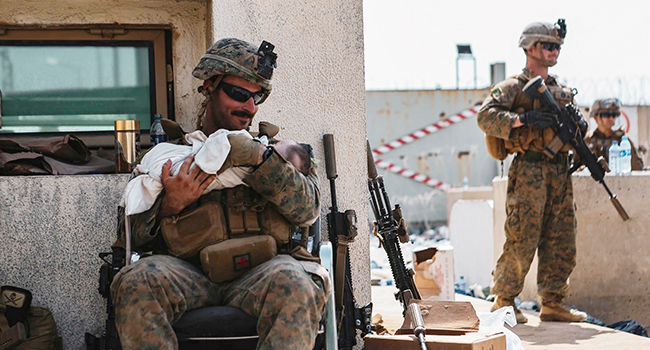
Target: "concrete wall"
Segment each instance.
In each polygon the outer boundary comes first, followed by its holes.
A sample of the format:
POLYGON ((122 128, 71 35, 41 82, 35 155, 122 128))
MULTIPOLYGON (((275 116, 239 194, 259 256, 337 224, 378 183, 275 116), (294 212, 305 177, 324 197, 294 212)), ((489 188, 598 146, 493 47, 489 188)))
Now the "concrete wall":
MULTIPOLYGON (((378 157, 394 164, 423 174, 454 186, 462 186, 462 178, 459 174, 458 152, 469 151, 469 186, 489 186, 493 177, 497 175, 497 166, 486 150, 483 133, 477 126, 475 116, 378 157), (417 162, 419 157, 425 157, 424 161, 417 162)), ((407 90, 405 91, 367 91, 366 97, 368 137, 373 147, 395 140, 440 120, 441 112, 449 117, 483 101, 488 90, 407 90)), ((433 188, 396 174, 379 169, 380 173, 385 176, 387 190, 394 198, 393 202, 402 204, 405 217, 408 221, 445 221, 448 215, 446 201, 446 194, 433 188)))
MULTIPOLYGON (((630 319, 635 319, 645 326, 650 326, 650 296, 648 292, 650 276, 650 243, 647 238, 650 216, 648 216, 648 205, 650 201, 650 172, 634 172, 631 176, 606 176, 605 180, 612 192, 616 194, 632 219, 625 222, 619 217, 608 198, 606 191, 590 177, 577 175, 573 175, 574 198, 577 209, 577 265, 570 279, 570 296, 566 302, 575 305, 607 323, 630 319)), ((495 217, 495 260, 501 254, 504 238, 503 225, 505 221, 506 180, 494 180, 495 217)), ((536 292, 536 262, 526 278, 522 300, 533 300, 536 292)))
POLYGON ((458 282, 463 275, 467 288, 476 283, 483 287, 489 286, 492 279, 491 272, 495 261, 491 250, 494 238, 492 234, 493 218, 493 200, 466 200, 462 199, 456 202, 453 206, 450 214, 449 227, 450 240, 453 247, 454 261, 454 281, 458 282))
POLYGON ((102 263, 97 254, 102 251, 110 251, 110 245, 115 241, 117 204, 128 179, 128 174, 114 175, 0 177, 0 262, 0 285, 13 285, 31 290, 34 298, 32 305, 46 307, 52 311, 66 349, 83 349, 83 333, 88 332, 98 335, 104 329, 106 314, 106 304, 97 291, 100 267, 102 263))
MULTIPOLYGON (((264 39, 276 45, 279 66, 275 71, 273 93, 260 109, 253 130, 257 128, 257 121, 268 120, 281 126, 280 138, 289 138, 313 144, 317 158, 323 159, 322 134, 334 132, 338 163, 337 196, 339 209, 356 209, 359 222, 368 222, 365 139, 365 100, 362 7, 362 0, 319 0, 307 2, 287 2, 228 0, 224 1, 124 0, 63 0, 53 3, 33 0, 3 0, 0 9, 0 24, 43 26, 98 24, 166 25, 172 28, 176 110, 177 119, 186 130, 193 127, 200 97, 195 91, 200 82, 191 76, 191 71, 209 45, 216 39, 233 35, 258 45, 264 39)), ((80 275, 67 274, 61 282, 88 287, 88 294, 53 295, 43 279, 30 279, 37 271, 33 268, 25 268, 26 278, 11 277, 8 281, 32 288, 36 293, 34 304, 53 308, 67 347, 78 349, 85 331, 98 332, 104 319, 103 302, 96 291, 97 273, 100 263, 95 257, 97 252, 108 247, 112 237, 114 209, 120 191, 114 178, 98 176, 96 183, 85 184, 87 177, 61 178, 5 178, 0 204, 1 208, 10 208, 17 203, 26 203, 26 216, 7 210, 0 211, 0 237, 6 242, 19 235, 18 230, 32 232, 44 224, 48 225, 38 237, 41 242, 26 244, 56 248, 62 251, 75 250, 86 268, 80 275), (63 217, 49 211, 47 206, 88 197, 102 199, 88 204, 87 212, 97 213, 96 222, 103 224, 90 227, 103 235, 91 235, 95 241, 81 252, 66 240, 52 242, 51 237, 68 237, 74 241, 85 240, 71 233, 71 227, 85 227, 88 223, 70 212, 63 217), (34 186, 52 197, 44 203, 33 193, 18 194, 17 189, 34 186), (71 310, 84 309, 90 312, 80 321, 62 315, 65 309, 71 310), (77 182, 82 193, 65 191, 52 181, 77 182), (51 223, 53 216, 66 222, 51 223), (43 212, 45 216, 33 216, 32 212, 43 212), (101 192, 108 187, 112 192, 101 192), (11 224, 15 220, 22 224, 11 224)), ((361 305, 370 301, 368 242, 369 232, 366 225, 360 225, 358 238, 351 246, 351 263, 356 298, 361 305)), ((331 204, 330 191, 323 164, 319 169, 321 179, 322 211, 324 215, 331 204)), ((55 250, 32 249, 23 259, 31 261, 50 261, 57 255, 55 250)), ((18 247, 3 245, 0 256, 3 260, 18 247)), ((53 264, 39 271, 57 271, 57 266, 53 264)), ((1 270, 4 276, 14 276, 14 270, 1 270)))
POLYGON ((461 187, 457 188, 453 188, 446 191, 447 199, 447 220, 449 223, 451 212, 452 207, 458 200, 492 200, 493 196, 493 190, 491 186, 478 186, 476 187, 469 187, 465 189, 461 187))

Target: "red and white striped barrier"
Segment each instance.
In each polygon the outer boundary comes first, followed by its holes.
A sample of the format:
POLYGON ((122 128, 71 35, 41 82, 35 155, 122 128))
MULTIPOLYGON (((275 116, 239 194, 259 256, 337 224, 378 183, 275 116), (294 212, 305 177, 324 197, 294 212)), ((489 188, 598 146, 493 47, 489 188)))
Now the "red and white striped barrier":
POLYGON ((460 122, 468 118, 474 117, 478 112, 478 105, 476 108, 472 107, 457 114, 449 117, 445 119, 429 125, 421 129, 376 148, 372 151, 375 156, 385 154, 391 151, 443 129, 460 122))
POLYGON ((390 171, 394 173, 413 180, 418 182, 440 190, 445 190, 451 187, 450 185, 437 180, 431 178, 427 176, 404 168, 396 165, 387 161, 377 159, 373 162, 380 168, 390 171))

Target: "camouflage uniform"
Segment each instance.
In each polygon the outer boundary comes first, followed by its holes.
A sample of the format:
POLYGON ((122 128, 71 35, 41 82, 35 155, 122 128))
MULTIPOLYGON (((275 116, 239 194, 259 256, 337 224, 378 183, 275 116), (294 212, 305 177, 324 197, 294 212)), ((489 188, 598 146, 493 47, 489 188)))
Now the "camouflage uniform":
MULTIPOLYGON (((314 343, 330 288, 323 267, 313 262, 299 261, 288 255, 279 255, 273 259, 254 268, 235 280, 227 283, 213 283, 202 271, 199 263, 195 261, 186 261, 167 255, 158 221, 156 217, 162 202, 160 197, 149 211, 131 216, 132 245, 138 250, 161 254, 144 258, 122 269, 115 278, 111 286, 111 292, 115 307, 118 331, 123 349, 178 349, 178 343, 171 325, 180 319, 186 311, 208 306, 227 305, 241 308, 245 313, 258 317, 257 330, 260 339, 257 349, 311 349, 314 343)), ((310 225, 320 214, 318 179, 314 171, 306 178, 275 151, 270 156, 254 171, 243 179, 245 183, 288 221, 295 225, 310 225)), ((210 200, 219 191, 213 191, 199 198, 194 207, 210 200)), ((257 83, 270 92, 270 81, 257 83)), ((240 45, 236 39, 225 39, 230 41, 230 45, 240 45)), ((223 44, 224 40, 220 40, 208 51, 207 55, 219 44, 223 44)), ((120 237, 123 237, 123 224, 120 224, 120 237)), ((206 65, 203 59, 196 70, 206 65)), ((235 70, 227 73, 239 75, 235 70)))
MULTIPOLYGON (((524 69, 523 73, 495 85, 478 114, 478 126, 488 135, 504 140, 507 152, 517 154, 509 170, 506 209, 507 218, 505 223, 506 243, 493 273, 495 282, 493 292, 501 297, 511 299, 520 294, 523 288, 524 280, 537 248, 539 257, 538 282, 538 291, 544 302, 556 302, 565 297, 568 289, 567 280, 575 265, 575 221, 572 186, 566 159, 568 145, 564 145, 552 160, 541 153, 555 136, 551 128, 540 130, 526 126, 516 128, 512 127, 518 115, 540 107, 539 102, 531 100, 521 91, 527 81, 532 78, 530 71, 524 69)), ((561 91, 562 87, 553 76, 549 76, 546 83, 550 90, 561 91)))

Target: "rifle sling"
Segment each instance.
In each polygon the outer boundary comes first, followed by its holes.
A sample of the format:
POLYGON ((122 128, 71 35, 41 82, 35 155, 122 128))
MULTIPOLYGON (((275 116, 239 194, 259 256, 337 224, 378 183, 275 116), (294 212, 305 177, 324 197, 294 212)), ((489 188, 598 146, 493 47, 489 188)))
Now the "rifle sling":
POLYGON ((336 268, 335 285, 336 289, 335 294, 336 308, 340 317, 339 322, 339 328, 340 326, 340 322, 343 317, 343 296, 345 284, 345 278, 347 253, 349 241, 348 237, 343 235, 339 235, 338 238, 337 248, 336 263, 336 268))

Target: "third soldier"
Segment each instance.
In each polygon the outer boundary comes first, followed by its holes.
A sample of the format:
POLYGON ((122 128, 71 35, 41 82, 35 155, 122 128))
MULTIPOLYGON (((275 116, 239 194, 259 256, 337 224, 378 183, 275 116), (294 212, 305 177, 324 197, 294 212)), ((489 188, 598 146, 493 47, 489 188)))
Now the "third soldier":
MULTIPOLYGON (((620 111, 621 105, 620 101, 614 97, 607 99, 600 99, 595 101, 590 110, 590 116, 597 122, 597 128, 589 132, 584 140, 597 158, 601 156, 608 160, 609 156, 609 148, 615 140, 620 145, 622 137, 626 135, 622 127, 614 129, 614 126, 621 113, 620 111)), ((643 170, 643 161, 638 155, 635 147, 630 139, 631 149, 631 170, 643 170)))

